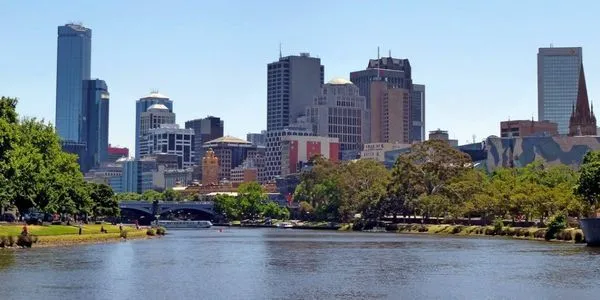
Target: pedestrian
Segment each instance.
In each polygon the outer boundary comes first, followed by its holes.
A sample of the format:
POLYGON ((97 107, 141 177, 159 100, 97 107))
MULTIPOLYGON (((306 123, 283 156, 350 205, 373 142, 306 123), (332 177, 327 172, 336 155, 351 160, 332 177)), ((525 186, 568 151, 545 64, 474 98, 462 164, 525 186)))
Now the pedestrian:
POLYGON ((122 232, 122 222, 121 224, 120 222, 119 227, 120 232, 122 232))
POLYGON ((82 227, 83 226, 79 225, 79 235, 83 234, 82 233, 82 227))
POLYGON ((100 231, 101 229, 101 233, 105 233, 105 230, 102 224, 100 231))

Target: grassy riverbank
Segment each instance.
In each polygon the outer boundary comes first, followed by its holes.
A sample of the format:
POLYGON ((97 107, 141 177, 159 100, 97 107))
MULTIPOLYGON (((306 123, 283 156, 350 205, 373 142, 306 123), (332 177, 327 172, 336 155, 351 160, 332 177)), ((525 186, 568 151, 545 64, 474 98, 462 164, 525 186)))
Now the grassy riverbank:
MULTIPOLYGON (((30 235, 37 236, 37 242, 32 247, 41 247, 62 246, 82 244, 87 244, 102 243, 118 241, 123 239, 118 226, 114 225, 83 224, 82 227, 82 234, 79 235, 79 226, 55 225, 42 226, 30 225, 27 226, 30 235), (100 233, 103 226, 107 233, 100 233)), ((13 224, 0 225, 0 238, 5 237, 12 237, 16 240, 23 228, 22 224, 15 225, 13 224)), ((137 230, 133 227, 129 226, 124 226, 124 230, 126 234, 127 239, 140 239, 147 238, 147 230, 143 228, 137 230)))
MULTIPOLYGON (((495 228, 492 226, 474 226, 452 225, 431 225, 409 224, 395 224, 388 226, 387 230, 393 232, 404 233, 452 235, 467 236, 499 236, 535 240, 545 240, 547 228, 528 227, 522 228, 505 226, 501 228, 495 228)), ((584 236, 581 229, 573 228, 568 228, 559 231, 552 240, 579 243, 584 242, 584 236)))

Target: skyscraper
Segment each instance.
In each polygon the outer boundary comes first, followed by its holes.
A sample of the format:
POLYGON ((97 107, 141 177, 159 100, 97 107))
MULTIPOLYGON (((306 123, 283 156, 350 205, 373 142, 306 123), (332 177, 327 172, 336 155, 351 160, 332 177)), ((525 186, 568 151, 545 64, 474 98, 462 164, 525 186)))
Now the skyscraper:
POLYGON ((411 141, 425 141, 425 105, 426 101, 425 92, 425 85, 413 84, 413 88, 411 100, 411 132, 410 137, 411 141))
POLYGON ((406 144, 410 143, 410 98, 410 91, 407 89, 390 86, 386 81, 372 81, 370 89, 371 107, 370 113, 371 117, 371 123, 370 127, 371 131, 371 143, 401 143, 406 144))
POLYGON ((84 129, 81 123, 84 122, 84 116, 82 111, 83 105, 83 81, 90 79, 91 65, 91 40, 92 30, 77 24, 67 24, 58 28, 56 90, 56 103, 55 124, 57 132, 63 141, 78 142, 83 142, 80 137, 83 133, 84 129))
POLYGON ((138 158, 140 157, 140 140, 142 137, 140 131, 140 123, 141 114, 147 111, 149 107, 155 104, 162 104, 167 108, 169 112, 173 112, 173 102, 167 97, 161 94, 156 91, 152 91, 148 96, 143 97, 136 101, 136 118, 135 122, 136 126, 135 145, 135 157, 138 158))
POLYGON ((259 133, 247 133, 246 138, 246 140, 252 143, 257 146, 262 146, 264 147, 266 143, 266 130, 263 130, 259 133))
POLYGON ((278 130, 295 122, 297 118, 304 114, 306 106, 310 105, 314 96, 319 94, 321 86, 324 82, 324 66, 322 66, 319 58, 310 57, 309 53, 301 53, 300 56, 293 56, 281 57, 278 61, 268 64, 267 69, 267 131, 272 130, 278 130))
POLYGON ((540 48, 537 57, 538 97, 538 120, 541 121, 547 120, 558 124, 558 130, 560 134, 565 134, 569 133, 569 122, 572 111, 577 99, 578 91, 578 83, 582 61, 582 47, 568 47, 552 48, 540 48))
POLYGON ((280 57, 278 61, 268 64, 267 69, 267 142, 265 158, 266 179, 269 180, 281 174, 281 160, 280 139, 283 133, 287 133, 286 128, 291 125, 296 123, 297 119, 305 114, 306 107, 311 104, 314 96, 319 94, 321 86, 324 81, 324 67, 321 63, 319 58, 310 57, 310 53, 300 53, 299 56, 280 57))
POLYGON ((349 157, 355 158, 362 149, 363 144, 369 139, 369 123, 370 117, 369 112, 366 108, 365 97, 360 95, 358 87, 348 80, 338 78, 330 81, 322 87, 320 94, 315 96, 312 104, 306 108, 306 115, 308 120, 312 125, 312 130, 315 135, 323 137, 327 137, 338 138, 340 148, 336 158, 349 157))
POLYGON ((205 118, 201 118, 188 121, 185 122, 185 129, 194 129, 195 138, 194 142, 193 149, 195 153, 194 161, 201 169, 201 164, 204 154, 203 144, 207 142, 224 136, 224 121, 217 117, 212 116, 208 116, 205 118))
POLYGON ((94 80, 83 80, 83 98, 84 98, 82 110, 83 119, 82 126, 85 129, 79 138, 87 144, 87 157, 84 169, 98 167, 103 162, 108 161, 108 142, 109 120, 109 95, 107 85, 103 80, 96 79, 94 80))
MULTIPOLYGON (((413 87, 412 78, 412 71, 410 63, 408 59, 401 59, 390 57, 383 57, 376 59, 370 59, 366 69, 350 73, 350 79, 359 89, 361 95, 366 97, 367 109, 371 109, 372 103, 371 83, 374 81, 381 81, 386 83, 389 88, 399 88, 407 90, 409 94, 409 103, 411 103, 411 99, 413 87)), ((410 104, 409 107, 405 112, 408 117, 407 122, 412 123, 410 110, 411 110, 410 104)), ((374 139, 368 142, 375 142, 374 139)))

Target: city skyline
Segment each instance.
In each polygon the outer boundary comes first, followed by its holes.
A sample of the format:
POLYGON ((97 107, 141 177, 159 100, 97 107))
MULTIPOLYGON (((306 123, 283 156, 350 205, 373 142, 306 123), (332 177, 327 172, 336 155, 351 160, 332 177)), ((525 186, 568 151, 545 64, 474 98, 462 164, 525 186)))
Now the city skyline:
MULTIPOLYGON (((38 12, 31 15, 18 12, 31 10, 31 5, 6 4, 6 11, 12 12, 0 24, 16 28, 3 34, 5 40, 14 41, 2 60, 3 74, 0 78, 0 89, 5 95, 20 97, 20 115, 41 118, 54 122, 54 99, 56 60, 55 27, 78 19, 94 31, 94 41, 92 74, 106 80, 111 90, 111 109, 110 143, 134 149, 134 102, 152 89, 156 89, 173 99, 180 126, 185 121, 209 115, 219 116, 227 123, 225 134, 242 138, 249 132, 259 132, 265 128, 266 112, 266 88, 264 82, 266 64, 277 59, 281 41, 284 55, 297 55, 302 51, 320 57, 325 69, 325 81, 338 77, 348 78, 351 71, 363 69, 365 60, 375 58, 378 45, 385 57, 391 47, 392 57, 411 59, 414 81, 427 86, 427 131, 442 127, 462 143, 476 135, 478 141, 497 133, 497 122, 508 119, 529 119, 537 114, 536 55, 538 48, 554 43, 555 47, 583 47, 587 54, 585 60, 589 99, 592 104, 599 93, 594 87, 600 76, 599 44, 591 38, 594 34, 584 25, 594 21, 591 7, 584 10, 557 3, 543 8, 544 14, 532 14, 537 6, 525 3, 518 11, 496 4, 441 3, 435 7, 413 3, 403 4, 402 8, 427 20, 430 24, 410 16, 406 20, 414 23, 415 33, 403 33, 403 39, 389 38, 390 29, 382 27, 372 36, 364 36, 357 47, 354 30, 358 24, 346 24, 347 30, 334 30, 318 17, 325 16, 327 10, 336 6, 334 2, 322 5, 322 12, 288 4, 261 12, 258 6, 241 2, 234 6, 213 3, 204 5, 189 3, 176 7, 151 2, 139 11, 135 5, 108 1, 101 6, 92 4, 77 4, 60 10, 50 4, 35 1, 38 12), (288 10, 292 7, 298 10, 298 15, 287 19, 280 16, 271 21, 283 26, 277 30, 257 18, 277 10, 288 10), (164 9, 164 14, 182 16, 177 22, 154 24, 150 12, 164 9), (239 78, 235 91, 222 92, 232 82, 224 77, 235 66, 239 78), (204 30, 203 22, 212 22, 221 17, 220 29, 204 30), (105 17, 106 11, 114 11, 117 4, 116 24, 108 24, 105 17), (212 12, 204 21, 199 21, 184 10, 197 13, 212 12), (448 30, 456 30, 445 38, 435 28, 448 23, 448 30), (257 16, 234 19, 249 8, 257 9, 257 16), (243 36, 241 23, 253 29, 257 36, 243 36), (316 21, 305 26, 301 17, 315 16, 316 21), (201 69, 211 70, 199 79, 191 76, 201 69), (137 17, 133 28, 124 17, 130 15, 137 17), (552 22, 559 16, 566 16, 573 21, 552 22), (515 22, 503 23, 497 15, 504 15, 515 22), (482 22, 481 28, 471 28, 474 21, 482 22), (478 9, 479 13, 473 16, 468 13, 478 9), (474 112, 483 108, 487 114, 474 112), (127 34, 119 30, 127 27, 127 34), (18 59, 24 55, 31 59, 18 59)), ((383 22, 394 22, 392 11, 401 5, 389 1, 376 6, 345 4, 340 17, 376 17, 383 22)))

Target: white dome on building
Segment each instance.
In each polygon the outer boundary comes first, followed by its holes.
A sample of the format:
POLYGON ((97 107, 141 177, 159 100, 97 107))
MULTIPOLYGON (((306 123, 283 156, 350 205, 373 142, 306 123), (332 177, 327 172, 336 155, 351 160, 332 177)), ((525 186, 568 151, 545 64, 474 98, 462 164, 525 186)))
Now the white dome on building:
POLYGON ((166 96, 157 92, 158 91, 154 91, 150 93, 150 94, 143 97, 140 99, 150 98, 167 99, 169 99, 170 98, 166 96))
POLYGON ((342 78, 334 78, 327 83, 333 85, 338 85, 353 84, 352 82, 346 79, 342 78))
POLYGON ((153 104, 146 110, 149 111, 154 111, 167 110, 168 112, 168 108, 165 105, 161 104, 153 104))

